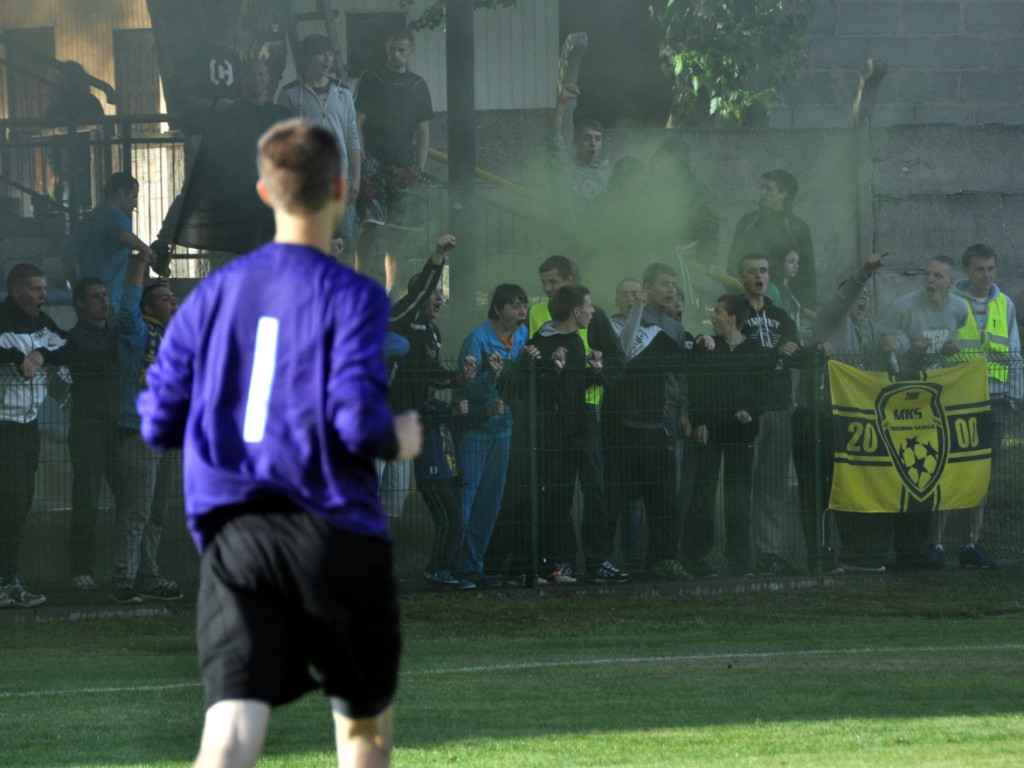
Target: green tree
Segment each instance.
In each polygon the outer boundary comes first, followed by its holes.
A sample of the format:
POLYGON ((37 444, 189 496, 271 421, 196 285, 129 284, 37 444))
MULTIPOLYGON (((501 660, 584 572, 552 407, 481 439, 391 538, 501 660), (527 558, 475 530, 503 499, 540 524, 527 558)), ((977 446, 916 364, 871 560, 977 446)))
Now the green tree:
MULTIPOLYGON (((417 16, 409 20, 408 28, 413 31, 438 28, 444 25, 446 16, 445 0, 436 0, 417 16)), ((495 9, 515 7, 517 0, 474 0, 474 9, 495 9)), ((400 0, 400 5, 404 7, 411 7, 417 0, 400 0)))
POLYGON ((649 5, 651 16, 664 34, 661 49, 665 72, 674 79, 674 94, 669 125, 719 123, 748 125, 767 113, 776 97, 792 84, 804 59, 803 38, 815 0, 660 0, 649 5))

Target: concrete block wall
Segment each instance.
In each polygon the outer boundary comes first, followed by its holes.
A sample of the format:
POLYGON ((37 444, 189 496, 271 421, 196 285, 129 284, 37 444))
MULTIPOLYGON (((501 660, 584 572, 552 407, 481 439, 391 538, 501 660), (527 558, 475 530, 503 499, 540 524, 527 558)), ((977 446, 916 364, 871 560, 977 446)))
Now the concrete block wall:
POLYGON ((949 123, 959 125, 1024 124, 1024 3, 1019 0, 818 0, 806 37, 807 61, 795 84, 771 111, 770 126, 782 128, 835 128, 849 125, 861 67, 869 57, 887 60, 888 74, 878 89, 874 123, 877 128, 905 124, 949 123))

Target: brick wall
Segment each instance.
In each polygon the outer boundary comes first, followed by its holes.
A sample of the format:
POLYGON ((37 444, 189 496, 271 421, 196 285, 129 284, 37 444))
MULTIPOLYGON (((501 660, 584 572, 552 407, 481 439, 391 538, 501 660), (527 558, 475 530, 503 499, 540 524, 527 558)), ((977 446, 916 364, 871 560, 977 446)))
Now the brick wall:
POLYGON ((885 59, 889 71, 878 90, 874 126, 939 123, 970 125, 1024 123, 1024 3, 1019 0, 819 0, 808 30, 806 44, 808 59, 797 81, 770 116, 772 127, 840 127, 850 124, 860 69, 868 58, 885 59))

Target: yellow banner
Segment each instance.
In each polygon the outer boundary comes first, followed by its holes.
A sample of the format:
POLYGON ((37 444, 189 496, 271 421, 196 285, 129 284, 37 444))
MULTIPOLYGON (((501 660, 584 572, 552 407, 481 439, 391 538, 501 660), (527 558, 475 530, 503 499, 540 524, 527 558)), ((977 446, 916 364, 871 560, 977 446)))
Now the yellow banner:
POLYGON ((834 510, 883 513, 971 508, 980 503, 988 488, 991 465, 989 399, 986 361, 980 357, 968 363, 926 371, 911 380, 898 380, 884 373, 863 371, 834 361, 828 362, 835 434, 834 474, 829 505, 834 510))

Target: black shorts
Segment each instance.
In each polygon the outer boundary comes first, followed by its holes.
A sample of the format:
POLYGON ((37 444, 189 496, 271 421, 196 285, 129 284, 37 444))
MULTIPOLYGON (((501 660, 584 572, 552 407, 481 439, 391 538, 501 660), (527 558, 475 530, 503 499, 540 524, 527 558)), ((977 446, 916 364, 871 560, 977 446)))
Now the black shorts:
POLYGON ((203 555, 197 611, 197 642, 207 707, 226 699, 255 699, 274 705, 285 704, 317 686, 313 671, 326 695, 341 699, 344 715, 356 719, 376 716, 391 704, 397 684, 400 630, 390 542, 368 538, 343 530, 307 512, 283 504, 281 511, 244 511, 227 519, 203 555))

